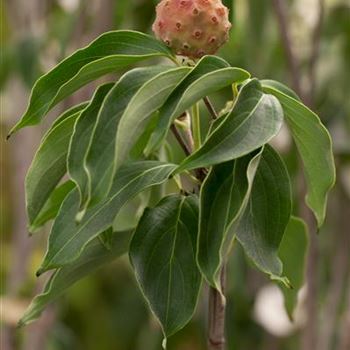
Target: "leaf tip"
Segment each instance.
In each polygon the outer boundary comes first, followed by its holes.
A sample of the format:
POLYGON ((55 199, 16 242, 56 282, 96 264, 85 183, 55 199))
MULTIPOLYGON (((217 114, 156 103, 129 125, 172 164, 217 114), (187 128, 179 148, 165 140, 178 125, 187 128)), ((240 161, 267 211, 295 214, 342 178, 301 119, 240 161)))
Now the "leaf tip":
POLYGON ((47 271, 47 269, 43 267, 40 267, 36 272, 36 277, 40 277, 43 273, 47 271))
POLYGON ((165 336, 162 342, 162 348, 165 350, 166 350, 167 346, 167 339, 165 336))
POLYGON ((20 121, 11 128, 6 137, 6 141, 8 141, 12 136, 12 135, 20 129, 21 129, 22 125, 21 127, 21 121, 20 121))

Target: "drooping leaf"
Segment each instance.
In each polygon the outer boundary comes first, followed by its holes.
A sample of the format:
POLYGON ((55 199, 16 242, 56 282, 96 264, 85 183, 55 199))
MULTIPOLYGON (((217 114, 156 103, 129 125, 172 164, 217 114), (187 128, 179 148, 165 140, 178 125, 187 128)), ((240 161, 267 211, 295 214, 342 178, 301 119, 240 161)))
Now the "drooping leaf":
POLYGON ((67 162, 68 172, 71 178, 76 184, 80 194, 80 207, 86 202, 88 195, 88 177, 87 170, 84 165, 93 131, 97 118, 98 114, 104 99, 115 83, 108 83, 99 87, 96 91, 90 103, 80 115, 75 124, 73 133, 70 141, 67 162))
POLYGON ((84 85, 108 73, 115 71, 144 59, 159 56, 164 56, 171 57, 170 51, 164 44, 152 37, 139 32, 123 30, 108 32, 100 36, 88 46, 75 52, 38 80, 33 89, 28 109, 22 118, 12 129, 10 134, 26 126, 34 125, 40 122, 47 112, 59 102, 84 85))
POLYGON ((203 275, 210 285, 221 291, 220 274, 220 269, 225 258, 231 247, 234 237, 232 226, 239 218, 244 211, 248 202, 256 171, 258 167, 263 150, 261 149, 241 158, 217 165, 213 167, 202 185, 200 193, 200 219, 197 258, 198 265, 203 275))
POLYGON ((332 151, 332 142, 329 134, 317 115, 295 98, 295 94, 290 92, 290 90, 281 84, 269 81, 262 81, 264 90, 276 96, 282 105, 286 118, 295 142, 303 162, 308 191, 306 198, 306 203, 314 213, 319 227, 323 224, 326 212, 327 197, 330 190, 333 186, 335 182, 335 166, 332 151))
POLYGON ((193 69, 172 93, 160 111, 159 121, 150 143, 148 153, 152 152, 159 145, 166 135, 172 121, 199 100, 210 94, 234 83, 242 82, 250 77, 249 73, 242 69, 229 67, 228 63, 219 57, 213 56, 204 56, 193 69))
POLYGON ((19 326, 25 326, 39 318, 45 308, 63 294, 67 289, 80 280, 105 264, 111 262, 127 252, 129 243, 131 236, 131 232, 118 232, 113 234, 110 241, 110 249, 107 250, 101 243, 99 239, 97 238, 91 241, 77 261, 72 264, 66 266, 55 271, 44 288, 43 292, 35 297, 29 306, 19 322, 19 326))
POLYGON ((306 259, 308 247, 308 240, 307 227, 301 219, 295 217, 291 217, 282 240, 279 250, 279 256, 283 264, 283 274, 289 278, 292 288, 287 288, 280 286, 284 295, 285 307, 290 318, 293 319, 293 312, 296 306, 298 293, 304 282, 306 263, 306 259))
POLYGON ((72 115, 82 111, 88 106, 89 102, 87 101, 86 101, 72 107, 68 109, 55 119, 51 126, 51 129, 54 129, 53 128, 64 120, 72 115))
POLYGON ((132 148, 137 140, 141 135, 144 129, 154 112, 158 110, 164 103, 174 89, 191 69, 188 67, 178 67, 159 74, 142 86, 142 87, 135 95, 130 102, 127 108, 120 119, 119 126, 117 132, 115 154, 115 169, 119 167, 122 163, 126 161, 132 148))
POLYGON ((161 324, 165 338, 169 337, 185 326, 193 315, 196 305, 201 282, 200 274, 195 261, 198 220, 198 207, 197 200, 193 197, 183 197, 179 195, 172 195, 164 198, 155 208, 147 209, 141 219, 130 244, 130 259, 135 271, 136 277, 140 287, 151 309, 161 324))
POLYGON ((127 164, 120 168, 117 173, 110 192, 106 198, 95 206, 87 210, 81 222, 77 224, 75 219, 79 206, 79 194, 77 190, 73 190, 66 198, 54 223, 49 238, 48 249, 41 267, 38 272, 38 275, 50 269, 57 268, 70 263, 79 257, 85 246, 93 239, 113 224, 114 219, 124 204, 137 194, 147 188, 161 183, 166 181, 175 168, 175 165, 154 161, 141 161, 127 164))
POLYGON ((144 157, 148 158, 152 157, 146 151, 147 146, 155 129, 158 124, 159 118, 159 111, 155 111, 152 116, 150 116, 149 120, 144 128, 143 132, 134 145, 130 151, 129 155, 130 159, 135 160, 139 159, 140 157, 144 157))
MULTIPOLYGON (((260 81, 264 90, 268 92, 269 90, 267 89, 269 88, 274 89, 281 92, 290 97, 295 99, 296 100, 301 102, 301 101, 298 95, 291 89, 287 86, 277 81, 273 80, 266 79, 260 81)), ((273 92, 269 92, 270 93, 272 93, 273 92)))
POLYGON ((266 145, 256 172, 250 198, 244 213, 233 229, 248 256, 261 271, 268 274, 273 278, 288 283, 285 279, 281 278, 282 272, 282 264, 278 256, 278 250, 284 233, 291 216, 292 200, 290 180, 287 170, 279 155, 271 146, 266 145))
POLYGON ((33 225, 36 219, 52 192, 66 172, 66 161, 69 143, 73 130, 73 126, 81 111, 76 112, 76 113, 66 117, 59 123, 49 130, 47 134, 45 135, 28 171, 25 182, 26 198, 26 205, 29 222, 29 226, 33 225))
POLYGON ((75 186, 74 182, 70 181, 66 181, 66 182, 54 189, 39 214, 36 218, 34 222, 29 229, 30 232, 34 232, 37 230, 50 220, 55 218, 58 212, 63 201, 68 194, 68 193, 72 191, 75 186))
POLYGON ((212 133, 197 151, 185 159, 179 167, 178 171, 208 166, 221 163, 241 157, 264 145, 278 133, 282 125, 283 117, 283 112, 278 100, 274 96, 265 94, 261 91, 261 86, 258 80, 253 79, 242 87, 237 99, 235 106, 232 110, 212 133))
POLYGON ((109 189, 112 181, 113 169, 112 165, 114 160, 116 134, 120 118, 132 98, 141 86, 156 75, 171 67, 156 66, 155 67, 139 68, 134 69, 126 73, 114 86, 107 96, 101 108, 96 125, 94 130, 86 160, 86 167, 88 171, 89 185, 89 199, 90 204, 94 204, 104 197, 109 189), (100 175, 104 173, 103 177, 100 175))

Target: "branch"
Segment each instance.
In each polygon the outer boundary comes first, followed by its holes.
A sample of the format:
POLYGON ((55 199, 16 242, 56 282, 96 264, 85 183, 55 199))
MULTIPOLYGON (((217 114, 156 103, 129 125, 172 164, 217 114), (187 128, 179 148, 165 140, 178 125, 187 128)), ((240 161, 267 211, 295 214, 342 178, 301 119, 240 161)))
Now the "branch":
POLYGON ((173 134, 177 140, 179 144, 183 150, 186 156, 188 156, 191 154, 191 150, 185 142, 174 124, 172 124, 170 128, 173 134))
POLYGON ((310 89, 307 103, 311 106, 314 105, 314 101, 316 86, 316 72, 317 62, 319 58, 320 52, 320 44, 321 40, 322 28, 324 20, 325 8, 325 0, 319 0, 319 12, 318 19, 312 34, 312 48, 310 60, 309 65, 309 73, 310 89))
POLYGON ((217 112, 216 112, 214 107, 208 97, 204 97, 203 100, 207 108, 213 119, 217 119, 218 117, 218 116, 217 112))
MULTIPOLYGON (((226 341, 225 340, 225 316, 226 302, 225 297, 218 292, 214 287, 210 287, 209 292, 209 299, 208 322, 208 346, 209 350, 224 350, 226 341)), ((222 292, 224 295, 226 288, 226 267, 224 264, 221 271, 221 286, 222 292)))

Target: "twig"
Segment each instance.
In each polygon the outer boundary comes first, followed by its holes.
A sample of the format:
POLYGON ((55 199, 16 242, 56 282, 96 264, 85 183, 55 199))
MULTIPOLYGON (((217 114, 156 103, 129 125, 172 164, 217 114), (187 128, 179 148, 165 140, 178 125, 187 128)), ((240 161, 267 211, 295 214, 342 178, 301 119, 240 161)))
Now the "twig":
POLYGON ((194 139, 192 132, 191 118, 188 112, 184 112, 178 119, 179 119, 185 123, 186 127, 183 129, 184 131, 185 136, 189 146, 190 153, 192 153, 193 152, 195 148, 195 144, 194 139))
POLYGON ((174 124, 172 124, 170 128, 173 134, 177 140, 179 144, 183 150, 186 156, 188 156, 191 154, 191 150, 189 147, 185 142, 174 124))
POLYGON ((207 108, 213 119, 217 119, 218 117, 218 116, 217 112, 216 112, 214 107, 208 97, 204 97, 203 100, 207 108))
MULTIPOLYGON (((225 317, 226 301, 224 296, 219 293, 214 287, 210 287, 209 291, 209 295, 208 326, 208 346, 209 350, 224 350, 226 341, 225 340, 225 317)), ((226 288, 226 267, 227 266, 223 265, 220 276, 221 280, 221 285, 222 293, 225 294, 226 288)))
POLYGON ((286 2, 282 0, 272 0, 274 10, 276 14, 282 39, 282 44, 284 48, 291 77, 293 88, 300 97, 305 101, 305 96, 301 88, 300 71, 298 63, 293 51, 291 38, 290 35, 287 18, 286 2))

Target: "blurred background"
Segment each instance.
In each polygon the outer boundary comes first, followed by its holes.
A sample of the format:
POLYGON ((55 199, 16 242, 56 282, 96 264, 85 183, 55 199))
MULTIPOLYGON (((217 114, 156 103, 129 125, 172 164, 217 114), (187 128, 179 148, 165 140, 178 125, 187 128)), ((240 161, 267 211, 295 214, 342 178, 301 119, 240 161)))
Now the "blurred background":
MULTIPOLYGON (((350 34, 350 0, 229 0, 224 3, 231 8, 233 27, 230 42, 219 53, 234 66, 243 67, 259 78, 276 79, 294 88, 305 102, 316 111, 331 132, 334 142, 338 181, 330 196, 326 224, 317 235, 312 217, 303 204, 303 184, 298 159, 288 131, 284 130, 273 143, 282 152, 291 173, 296 192, 295 209, 310 225, 310 241, 306 275, 306 284, 301 293, 294 324, 290 323, 284 311, 281 293, 266 277, 256 271, 245 258, 239 247, 235 248, 229 263, 229 273, 227 322, 228 350, 297 350, 350 350, 350 34)), ((44 253, 48 228, 31 238, 27 235, 23 185, 25 174, 43 133, 49 124, 24 130, 7 142, 3 141, 9 128, 25 110, 31 87, 36 79, 64 57, 105 31, 115 29, 131 29, 149 32, 157 0, 1 0, 1 53, 0 76, 1 111, 1 194, 0 198, 1 256, 1 350, 151 350, 161 349, 162 336, 159 327, 148 311, 136 285, 126 257, 106 267, 78 283, 44 313, 39 321, 24 329, 16 330, 16 323, 34 294, 41 290, 46 278, 35 279, 35 271, 44 253)), ((169 341, 169 349, 186 350, 205 349, 206 304, 205 289, 193 321, 169 341)), ((89 97, 93 91, 91 86, 63 102, 53 114, 89 97)), ((224 101, 214 96, 213 101, 218 105, 224 101)))

